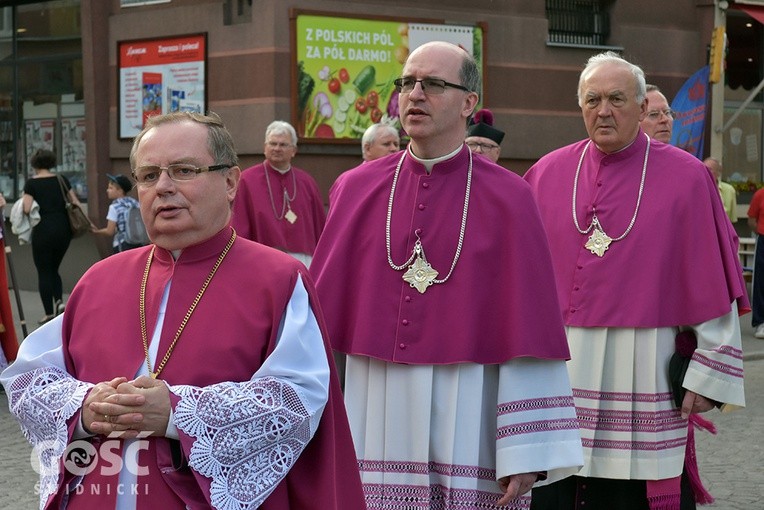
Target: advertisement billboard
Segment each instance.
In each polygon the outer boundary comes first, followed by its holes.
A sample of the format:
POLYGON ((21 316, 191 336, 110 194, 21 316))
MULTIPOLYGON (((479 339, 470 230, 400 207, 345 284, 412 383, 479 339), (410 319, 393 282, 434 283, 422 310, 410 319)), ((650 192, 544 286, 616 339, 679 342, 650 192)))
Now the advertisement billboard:
POLYGON ((293 124, 301 138, 328 141, 358 141, 371 123, 385 122, 399 128, 398 96, 392 80, 400 77, 404 63, 410 52, 426 42, 438 40, 450 42, 458 45, 474 56, 482 71, 483 31, 480 26, 454 25, 433 22, 407 21, 403 19, 366 19, 343 16, 296 12, 293 18, 294 43, 293 124))
POLYGON ((145 40, 118 41, 119 71, 119 138, 131 138, 138 134, 149 116, 167 113, 180 110, 200 112, 206 112, 206 34, 193 35, 145 40))

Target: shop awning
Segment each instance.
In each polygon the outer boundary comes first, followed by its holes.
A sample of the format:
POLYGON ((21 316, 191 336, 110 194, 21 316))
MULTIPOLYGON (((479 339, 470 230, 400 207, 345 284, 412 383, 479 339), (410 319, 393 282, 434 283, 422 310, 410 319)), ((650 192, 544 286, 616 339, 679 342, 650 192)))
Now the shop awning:
POLYGON ((754 18, 761 23, 764 24, 764 5, 752 5, 746 4, 736 3, 731 6, 745 12, 750 16, 754 18))

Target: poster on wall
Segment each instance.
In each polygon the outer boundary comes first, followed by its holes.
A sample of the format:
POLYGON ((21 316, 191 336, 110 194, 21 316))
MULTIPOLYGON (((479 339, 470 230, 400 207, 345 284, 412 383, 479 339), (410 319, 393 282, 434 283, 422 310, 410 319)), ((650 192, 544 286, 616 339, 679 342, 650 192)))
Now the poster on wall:
POLYGON ((483 31, 480 26, 449 25, 438 23, 411 22, 401 19, 364 19, 297 12, 293 18, 294 44, 293 123, 301 139, 309 139, 357 141, 371 123, 385 122, 399 128, 398 95, 392 82, 401 75, 403 65, 410 52, 426 42, 440 40, 457 44, 474 56, 482 71, 483 31))
POLYGON ((61 131, 62 159, 59 168, 61 172, 85 173, 86 158, 85 139, 85 119, 82 117, 75 118, 65 118, 61 119, 61 131))
POLYGON ((39 119, 37 120, 25 120, 25 136, 26 162, 29 172, 31 172, 29 165, 32 155, 39 149, 54 151, 55 141, 55 135, 56 119, 39 119))
POLYGON ((206 112, 206 34, 192 35, 157 39, 124 41, 118 42, 119 69, 119 138, 131 138, 138 134, 149 116, 179 111, 206 112))

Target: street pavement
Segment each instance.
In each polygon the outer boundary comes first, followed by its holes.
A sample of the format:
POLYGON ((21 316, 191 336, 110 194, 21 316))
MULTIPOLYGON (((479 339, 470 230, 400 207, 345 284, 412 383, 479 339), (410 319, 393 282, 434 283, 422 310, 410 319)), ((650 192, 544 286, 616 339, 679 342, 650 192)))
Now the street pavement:
MULTIPOLYGON (((702 480, 716 500, 714 504, 702 508, 718 510, 764 510, 764 340, 754 339, 749 314, 740 319, 743 339, 746 400, 747 408, 729 413, 710 412, 703 416, 713 421, 719 431, 715 436, 700 430, 695 434, 699 468, 702 480)), ((38 508, 36 486, 38 477, 32 467, 31 460, 32 449, 23 437, 18 426, 8 410, 6 394, 1 394, 0 402, 0 510, 17 510, 38 508)), ((23 312, 26 319, 27 328, 30 333, 37 328, 37 320, 44 315, 38 294, 30 291, 20 291, 23 312)), ((22 337, 17 304, 11 293, 18 337, 22 337)))

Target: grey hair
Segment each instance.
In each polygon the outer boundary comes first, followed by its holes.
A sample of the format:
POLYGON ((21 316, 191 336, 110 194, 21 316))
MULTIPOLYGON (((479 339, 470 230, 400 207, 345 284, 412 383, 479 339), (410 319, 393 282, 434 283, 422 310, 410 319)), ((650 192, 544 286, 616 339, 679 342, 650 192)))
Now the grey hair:
POLYGON ((616 64, 626 67, 634 76, 636 84, 636 100, 640 105, 644 100, 646 92, 646 84, 644 71, 639 67, 629 62, 613 51, 608 51, 593 56, 589 58, 584 69, 581 73, 579 80, 577 92, 577 98, 579 106, 583 107, 583 98, 581 95, 583 84, 588 79, 595 69, 605 64, 616 64))
POLYGON ((479 95, 481 87, 481 76, 475 59, 465 51, 465 56, 461 66, 459 75, 463 86, 479 95))
POLYGON ((367 145, 372 145, 378 137, 386 133, 393 134, 399 139, 399 134, 397 128, 385 123, 376 123, 369 126, 365 131, 362 137, 361 143, 363 156, 365 156, 367 152, 367 145))
POLYGON ((281 120, 277 120, 270 123, 266 129, 265 134, 265 142, 272 134, 279 135, 288 135, 291 139, 292 145, 297 146, 298 138, 295 130, 293 126, 287 122, 281 120))
POLYGON ((232 166, 238 166, 238 159, 232 135, 224 125, 221 118, 215 112, 210 112, 206 115, 194 112, 183 112, 177 111, 168 114, 149 117, 140 133, 134 139, 129 158, 131 168, 135 169, 136 162, 135 157, 139 143, 148 131, 159 126, 169 124, 179 124, 185 122, 192 122, 202 124, 208 128, 208 150, 216 164, 227 164, 232 166))
MULTIPOLYGON (((472 55, 463 50, 464 58, 460 69, 459 76, 463 86, 467 88, 468 90, 477 94, 480 96, 481 86, 481 76, 476 62, 472 55)), ((466 126, 470 125, 472 117, 471 114, 466 121, 466 126)), ((478 105, 476 102, 476 109, 478 105)))
POLYGON ((656 92, 661 92, 660 88, 656 85, 652 84, 646 84, 646 93, 655 91, 656 92))

